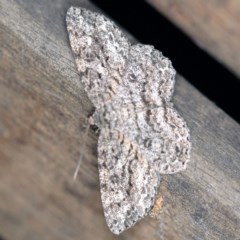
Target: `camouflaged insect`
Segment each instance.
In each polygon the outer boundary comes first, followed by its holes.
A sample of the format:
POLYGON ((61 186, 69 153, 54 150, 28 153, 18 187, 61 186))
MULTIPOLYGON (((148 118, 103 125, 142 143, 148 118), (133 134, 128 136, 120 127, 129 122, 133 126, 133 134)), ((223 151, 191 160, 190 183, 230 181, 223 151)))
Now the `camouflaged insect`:
POLYGON ((129 41, 114 23, 102 15, 82 8, 71 7, 68 11, 66 19, 70 42, 85 90, 96 109, 92 117, 94 124, 100 128, 100 134, 98 142, 98 161, 102 202, 107 225, 113 233, 118 234, 134 225, 139 220, 149 213, 153 206, 160 182, 160 174, 171 174, 185 169, 188 161, 191 145, 189 139, 189 131, 184 121, 173 107, 171 100, 175 81, 175 73, 170 60, 152 46, 139 44, 131 45, 129 41))

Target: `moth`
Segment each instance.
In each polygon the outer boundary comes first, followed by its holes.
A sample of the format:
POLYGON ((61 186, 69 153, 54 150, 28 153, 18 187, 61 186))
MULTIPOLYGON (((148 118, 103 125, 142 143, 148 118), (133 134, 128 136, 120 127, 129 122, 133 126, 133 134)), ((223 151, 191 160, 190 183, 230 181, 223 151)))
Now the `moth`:
POLYGON ((67 13, 66 19, 71 48, 75 57, 77 68, 80 74, 80 79, 89 98, 95 107, 95 111, 91 118, 93 123, 99 127, 100 131, 98 142, 98 163, 102 204, 106 221, 109 228, 114 234, 118 234, 131 227, 138 221, 148 214, 153 207, 160 183, 160 174, 172 174, 185 169, 190 157, 191 144, 189 138, 189 131, 185 122, 173 107, 171 100, 174 88, 175 78, 175 72, 170 60, 152 46, 140 44, 132 45, 120 29, 110 20, 101 14, 92 12, 83 8, 71 7, 67 13))

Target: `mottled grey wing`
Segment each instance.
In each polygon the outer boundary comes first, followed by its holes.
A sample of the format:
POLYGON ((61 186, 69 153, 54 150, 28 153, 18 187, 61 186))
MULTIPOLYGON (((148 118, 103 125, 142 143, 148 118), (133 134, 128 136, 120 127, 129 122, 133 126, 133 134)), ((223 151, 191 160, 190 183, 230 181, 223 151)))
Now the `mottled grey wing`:
POLYGON ((143 154, 151 161, 152 161, 155 168, 161 174, 170 174, 185 170, 190 158, 190 151, 191 147, 189 131, 184 120, 170 104, 166 104, 164 107, 160 107, 148 110, 146 110, 145 115, 146 123, 151 130, 148 132, 147 128, 142 128, 140 131, 142 136, 146 136, 149 140, 142 150, 143 154))
POLYGON ((102 104, 111 99, 112 95, 114 95, 117 87, 121 82, 123 73, 125 69, 130 44, 126 38, 113 22, 102 15, 81 8, 71 7, 67 13, 66 19, 70 42, 75 57, 78 70, 81 76, 81 81, 83 82, 85 90, 96 108, 101 107, 102 104))
POLYGON ((104 212, 107 224, 110 229, 113 233, 118 234, 134 225, 139 220, 143 218, 152 209, 159 185, 160 181, 160 177, 154 169, 144 157, 139 150, 138 146, 119 131, 117 130, 102 129, 98 142, 98 156, 100 180, 101 195, 104 212))
MULTIPOLYGON (((189 157, 191 145, 189 139, 189 131, 182 117, 174 110, 173 105, 170 101, 172 96, 175 79, 175 72, 169 59, 165 58, 161 53, 150 46, 138 44, 131 47, 126 72, 123 78, 123 83, 119 90, 118 96, 118 101, 124 102, 123 107, 125 106, 131 114, 125 119, 129 119, 123 125, 121 132, 136 142, 142 155, 148 160, 150 165, 155 166, 156 170, 162 174, 178 172, 186 168, 189 157)), ((123 116, 119 115, 117 119, 123 119, 123 116)), ((119 113, 122 114, 123 110, 119 113)))
POLYGON ((133 104, 133 107, 137 107, 148 108, 158 106, 162 106, 165 102, 169 102, 171 100, 174 88, 175 80, 175 74, 176 72, 172 66, 171 61, 167 58, 162 55, 162 53, 157 50, 152 46, 148 45, 137 44, 132 46, 129 52, 128 62, 127 63, 126 70, 123 77, 123 84, 119 89, 117 98, 127 104, 129 103, 133 104))

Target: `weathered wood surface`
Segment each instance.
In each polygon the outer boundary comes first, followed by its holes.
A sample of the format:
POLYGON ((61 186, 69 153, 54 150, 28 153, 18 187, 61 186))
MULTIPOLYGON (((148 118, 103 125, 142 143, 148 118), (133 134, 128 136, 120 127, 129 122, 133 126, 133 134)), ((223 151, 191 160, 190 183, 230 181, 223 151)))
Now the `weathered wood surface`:
POLYGON ((240 29, 239 25, 240 21, 240 1, 236 0, 202 0, 198 1, 186 0, 146 0, 168 18, 172 21, 191 37, 196 43, 211 54, 235 73, 236 75, 240 76, 240 29))
POLYGON ((192 160, 187 170, 176 175, 164 176, 161 185, 161 193, 164 199, 163 211, 158 221, 146 218, 131 229, 119 236, 112 235, 106 227, 100 200, 96 153, 97 137, 91 130, 87 138, 83 139, 84 130, 83 126, 86 122, 86 118, 92 107, 81 86, 68 41, 65 23, 65 14, 70 4, 95 9, 88 1, 79 1, 61 0, 57 1, 1 0, 0 21, 1 40, 0 55, 0 236, 7 240, 78 239, 139 239, 175 239, 200 239, 223 240, 240 239, 240 152, 240 126, 195 89, 185 80, 178 75, 174 100, 176 107, 186 120, 191 130, 193 143, 192 160), (86 141, 85 155, 79 176, 76 182, 71 181, 80 153, 80 146, 86 141))

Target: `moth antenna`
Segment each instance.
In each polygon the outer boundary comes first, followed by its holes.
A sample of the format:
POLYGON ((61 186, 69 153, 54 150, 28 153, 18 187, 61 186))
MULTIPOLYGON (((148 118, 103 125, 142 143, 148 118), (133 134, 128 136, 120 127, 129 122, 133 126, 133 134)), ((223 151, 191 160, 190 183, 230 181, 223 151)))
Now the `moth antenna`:
POLYGON ((80 170, 81 162, 82 164, 83 154, 84 156, 83 152, 85 145, 86 142, 85 139, 87 137, 91 123, 88 123, 87 127, 86 125, 86 129, 83 136, 83 143, 80 148, 80 157, 76 168, 73 176, 73 180, 74 182, 77 178, 78 174, 80 170))

